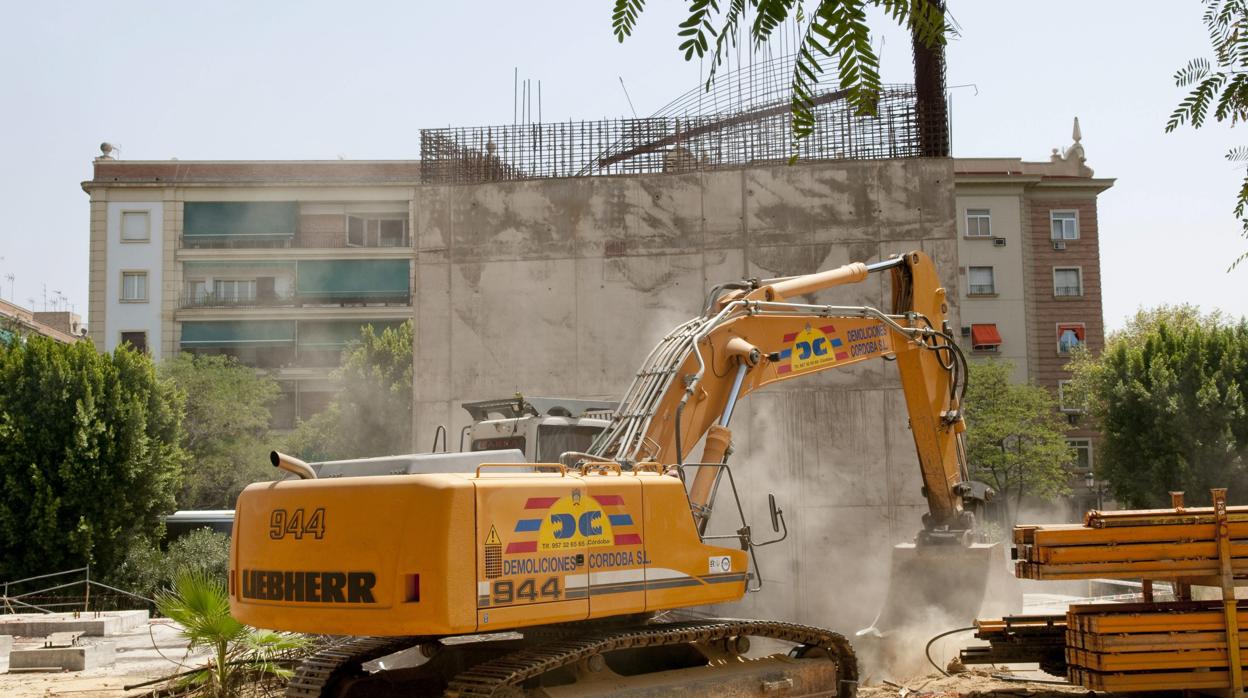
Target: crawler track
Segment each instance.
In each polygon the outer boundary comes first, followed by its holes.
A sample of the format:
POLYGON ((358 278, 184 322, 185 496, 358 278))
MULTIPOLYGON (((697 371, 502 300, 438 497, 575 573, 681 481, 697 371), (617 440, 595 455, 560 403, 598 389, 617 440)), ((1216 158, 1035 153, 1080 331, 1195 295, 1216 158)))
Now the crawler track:
POLYGON ((325 695, 326 689, 345 674, 357 671, 360 664, 400 651, 419 643, 422 638, 416 637, 357 637, 335 644, 320 651, 300 663, 288 683, 285 694, 287 698, 320 698, 325 695))
POLYGON ((625 649, 718 641, 741 636, 770 638, 795 643, 803 648, 819 648, 840 665, 838 693, 851 696, 857 681, 857 663, 852 648, 843 636, 826 630, 796 624, 741 620, 707 620, 658 624, 614 631, 591 633, 526 648, 478 665, 455 677, 447 688, 446 696, 453 698, 498 696, 518 687, 527 680, 598 654, 625 649))
MULTIPOLYGON (((795 644, 791 656, 836 662, 836 685, 823 689, 845 698, 853 697, 858 677, 856 657, 848 641, 841 635, 819 628, 795 624, 764 621, 713 619, 705 620, 581 628, 573 624, 530 629, 520 645, 500 646, 497 652, 447 675, 444 695, 457 698, 522 695, 526 682, 536 681, 549 672, 573 666, 592 657, 618 651, 700 644, 709 645, 740 637, 767 638, 795 644)), ((361 664, 415 645, 429 638, 408 637, 404 638, 356 638, 322 650, 299 666, 286 691, 287 698, 335 698, 367 693, 363 686, 351 691, 351 677, 359 677, 361 664)), ((436 695, 426 688, 401 691, 402 681, 397 675, 389 686, 407 696, 436 695)), ((444 653, 463 651, 454 646, 441 648, 444 653)))

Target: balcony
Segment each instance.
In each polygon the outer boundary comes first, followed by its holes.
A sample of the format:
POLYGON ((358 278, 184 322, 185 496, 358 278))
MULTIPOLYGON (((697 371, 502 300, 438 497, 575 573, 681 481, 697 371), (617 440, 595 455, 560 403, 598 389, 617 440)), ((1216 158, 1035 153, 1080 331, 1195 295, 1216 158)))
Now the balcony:
POLYGON ((1080 286, 1055 286, 1054 293, 1054 297, 1078 297, 1083 295, 1082 290, 1080 286))
POLYGON ((237 261, 229 262, 186 262, 184 268, 185 285, 177 306, 182 309, 385 307, 410 305, 410 262, 404 259, 366 260, 237 261))
POLYGON ((316 296, 308 296, 297 294, 274 294, 267 296, 241 297, 217 297, 213 294, 182 293, 179 297, 178 309, 244 309, 267 308, 315 308, 338 307, 405 307, 410 305, 410 296, 405 292, 401 294, 382 293, 366 294, 338 297, 322 295, 316 296))
POLYGON ((325 369, 337 367, 346 348, 360 337, 363 326, 371 325, 377 333, 388 327, 397 327, 400 323, 392 320, 274 321, 183 321, 179 349, 195 355, 229 355, 248 366, 266 369, 300 368, 325 369))
POLYGON ((294 246, 295 236, 285 237, 241 237, 229 236, 211 237, 182 235, 179 240, 179 247, 186 249, 275 249, 290 248, 294 246))
POLYGON ((969 287, 968 295, 991 295, 995 294, 995 286, 992 284, 970 284, 969 287))
POLYGON ((185 249, 390 249, 411 247, 407 202, 363 204, 301 204, 294 202, 186 202, 184 206, 184 223, 178 247, 185 249))

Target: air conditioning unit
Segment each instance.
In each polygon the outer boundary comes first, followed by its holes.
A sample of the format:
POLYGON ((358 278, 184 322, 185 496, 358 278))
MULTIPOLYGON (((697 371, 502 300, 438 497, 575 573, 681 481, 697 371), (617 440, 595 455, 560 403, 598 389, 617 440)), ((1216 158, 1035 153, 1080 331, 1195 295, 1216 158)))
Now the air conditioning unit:
POLYGON ((993 243, 994 247, 1006 247, 1007 242, 1005 238, 998 237, 993 239, 993 243))
POLYGON ((971 336, 971 326, 961 326, 961 337, 967 337, 971 336))
POLYGON ((1066 242, 1063 240, 1054 240, 1053 243, 1053 250, 1066 250, 1066 242))

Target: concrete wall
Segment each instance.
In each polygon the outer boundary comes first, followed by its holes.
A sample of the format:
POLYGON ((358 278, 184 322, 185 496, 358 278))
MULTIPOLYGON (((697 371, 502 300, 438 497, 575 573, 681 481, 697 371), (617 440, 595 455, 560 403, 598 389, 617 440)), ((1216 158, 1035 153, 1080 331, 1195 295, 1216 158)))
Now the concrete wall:
MULTIPOLYGON (((690 174, 570 179, 417 189, 415 203, 416 282, 415 435, 417 448, 427 448, 439 423, 455 434, 469 421, 459 402, 514 394, 617 398, 650 348, 668 329, 699 312, 710 286, 725 280, 804 273, 918 248, 934 256, 955 300, 957 259, 952 160, 913 160, 811 164, 690 174)), ((890 545, 912 538, 922 510, 917 463, 893 364, 880 362, 776 385, 745 400, 734 419, 738 486, 756 531, 767 532, 766 492, 775 492, 791 526, 790 540, 765 550, 761 562, 768 587, 736 610, 850 629, 869 622, 882 595, 890 545)), ((818 295, 818 301, 887 307, 881 278, 818 295)), ((729 494, 725 488, 715 523, 728 530, 737 528, 729 494)))

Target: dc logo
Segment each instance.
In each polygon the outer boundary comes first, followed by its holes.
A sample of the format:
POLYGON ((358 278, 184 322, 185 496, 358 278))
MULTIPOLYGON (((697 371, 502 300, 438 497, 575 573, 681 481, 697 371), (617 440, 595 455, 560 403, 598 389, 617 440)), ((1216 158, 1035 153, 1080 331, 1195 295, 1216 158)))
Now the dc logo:
POLYGON ((827 341, 826 337, 818 337, 811 341, 798 341, 794 344, 798 354, 798 360, 806 360, 814 357, 823 356, 828 353, 827 341))
POLYGON ((602 535, 601 511, 585 511, 577 518, 567 513, 554 513, 550 515, 550 522, 558 527, 553 531, 554 538, 558 540, 564 540, 572 538, 579 531, 580 535, 584 537, 602 535))

